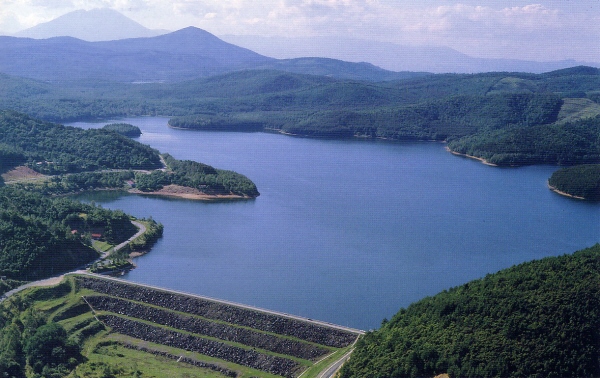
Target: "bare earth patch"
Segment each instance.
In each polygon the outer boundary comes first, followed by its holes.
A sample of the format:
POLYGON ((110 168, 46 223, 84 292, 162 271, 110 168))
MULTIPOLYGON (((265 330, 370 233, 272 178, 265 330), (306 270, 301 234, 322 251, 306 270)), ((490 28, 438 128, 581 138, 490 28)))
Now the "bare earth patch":
POLYGON ((150 195, 158 195, 175 197, 188 199, 201 200, 237 199, 244 198, 244 196, 236 195, 235 194, 221 195, 208 194, 194 188, 187 187, 176 185, 167 185, 161 189, 153 192, 144 192, 137 189, 133 189, 129 190, 130 193, 150 195))
POLYGON ((1 175, 2 179, 7 183, 14 182, 30 180, 34 179, 38 179, 48 177, 31 169, 25 166, 18 166, 12 170, 5 173, 1 175))

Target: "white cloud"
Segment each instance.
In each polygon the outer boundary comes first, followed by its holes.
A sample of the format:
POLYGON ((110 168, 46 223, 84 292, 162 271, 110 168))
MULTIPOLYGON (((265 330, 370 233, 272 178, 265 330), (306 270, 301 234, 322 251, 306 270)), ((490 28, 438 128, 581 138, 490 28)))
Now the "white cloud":
POLYGON ((600 52, 596 41, 600 40, 600 0, 581 0, 574 2, 547 0, 529 3, 519 0, 512 0, 513 4, 498 0, 464 0, 454 3, 448 0, 423 1, 407 0, 400 2, 393 0, 132 0, 0 0, 0 31, 14 31, 44 22, 73 10, 106 7, 117 10, 147 27, 174 30, 193 25, 218 35, 237 34, 272 36, 338 36, 359 38, 414 45, 445 45, 469 54, 490 57, 508 56, 529 59, 560 59, 568 57, 600 60, 600 52))

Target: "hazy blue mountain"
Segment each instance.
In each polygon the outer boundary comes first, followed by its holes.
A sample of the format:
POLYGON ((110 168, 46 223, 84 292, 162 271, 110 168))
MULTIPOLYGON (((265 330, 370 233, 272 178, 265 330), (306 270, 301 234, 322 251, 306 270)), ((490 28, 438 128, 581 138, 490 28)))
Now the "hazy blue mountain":
POLYGON ((243 48, 226 43, 204 30, 191 27, 174 32, 150 38, 138 38, 98 42, 88 42, 70 37, 58 37, 40 40, 14 37, 0 37, 0 72, 12 75, 52 81, 80 79, 100 79, 127 82, 142 81, 176 81, 212 75, 256 66, 274 60, 243 48))
POLYGON ((396 71, 408 71, 440 73, 474 73, 495 71, 540 73, 580 65, 584 65, 600 67, 600 63, 586 63, 569 60, 546 62, 527 61, 512 59, 488 59, 472 57, 447 47, 437 46, 410 46, 352 38, 322 37, 310 37, 298 38, 223 35, 222 39, 228 42, 245 47, 264 55, 280 59, 290 59, 302 57, 326 57, 351 62, 367 62, 387 70, 396 71))
POLYGON ((53 20, 16 33, 15 36, 39 39, 44 39, 63 36, 68 36, 87 41, 102 41, 115 40, 129 38, 152 37, 169 32, 165 30, 151 30, 132 20, 117 11, 109 9, 94 9, 89 11, 83 10, 79 10, 68 13, 53 20))
POLYGON ((37 39, 10 37, 0 37, 0 73, 49 81, 59 81, 79 79, 95 79, 125 82, 137 82, 180 81, 248 69, 274 69, 298 73, 320 75, 346 79, 378 81, 398 79, 419 75, 412 73, 398 73, 387 71, 367 63, 354 63, 322 58, 309 58, 286 60, 277 60, 228 43, 205 31, 194 27, 189 27, 178 31, 150 38, 134 38, 109 41, 89 42, 70 37, 57 37, 46 39, 37 39))
POLYGON ((286 59, 276 60, 268 63, 258 68, 266 68, 295 73, 335 77, 339 79, 366 80, 367 81, 386 81, 404 79, 426 75, 429 73, 402 71, 404 72, 397 72, 386 70, 366 62, 349 62, 336 59, 313 57, 306 57, 304 58, 286 59))

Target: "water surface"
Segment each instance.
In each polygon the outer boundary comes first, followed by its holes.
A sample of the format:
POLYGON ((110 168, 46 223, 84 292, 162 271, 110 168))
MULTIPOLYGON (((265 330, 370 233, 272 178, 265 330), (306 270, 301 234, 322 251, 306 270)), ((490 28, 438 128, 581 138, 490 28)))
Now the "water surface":
MULTIPOLYGON (((377 328, 383 318, 389 318, 400 309, 421 298, 528 260, 574 252, 600 242, 600 205, 564 198, 548 190, 546 181, 556 167, 542 166, 505 169, 486 166, 476 161, 451 155, 438 143, 396 143, 380 141, 306 139, 263 133, 230 133, 177 130, 166 127, 167 118, 146 117, 120 120, 140 127, 143 134, 138 140, 178 159, 190 159, 244 174, 255 182, 262 195, 255 200, 211 203, 106 192, 85 194, 79 198, 122 210, 139 217, 152 217, 165 225, 164 236, 150 253, 136 260, 138 268, 126 275, 126 279, 220 298, 363 329, 377 328)), ((100 127, 105 124, 76 123, 81 127, 100 127)))

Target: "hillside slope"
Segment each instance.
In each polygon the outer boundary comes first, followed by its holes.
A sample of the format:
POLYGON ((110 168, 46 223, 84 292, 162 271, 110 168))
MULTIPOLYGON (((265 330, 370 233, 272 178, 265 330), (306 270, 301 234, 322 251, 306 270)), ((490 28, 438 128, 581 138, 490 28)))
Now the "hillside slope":
POLYGON ((368 334, 357 344, 355 352, 342 371, 342 378, 361 377, 420 377, 447 373, 452 377, 486 377, 490 376, 513 377, 600 377, 600 285, 600 243, 593 247, 573 254, 525 263, 424 299, 400 311, 388 322, 384 321, 381 329, 368 334))
POLYGON ((98 79, 124 82, 147 81, 175 81, 217 74, 252 67, 272 60, 249 50, 226 43, 206 31, 193 27, 189 27, 178 31, 150 38, 136 38, 112 41, 88 42, 71 37, 58 37, 38 40, 25 38, 7 37, 0 37, 0 72, 12 75, 44 80, 56 81, 80 79, 98 79))
POLYGON ((380 81, 411 77, 416 74, 387 71, 366 63, 353 63, 330 59, 316 58, 285 60, 277 60, 231 44, 220 39, 208 32, 194 27, 188 27, 177 31, 152 37, 91 42, 64 35, 46 39, 37 39, 10 37, 0 37, 0 73, 46 81, 103 80, 122 82, 174 82, 221 74, 234 71, 250 69, 276 69, 291 72, 328 76, 347 79, 380 81))

